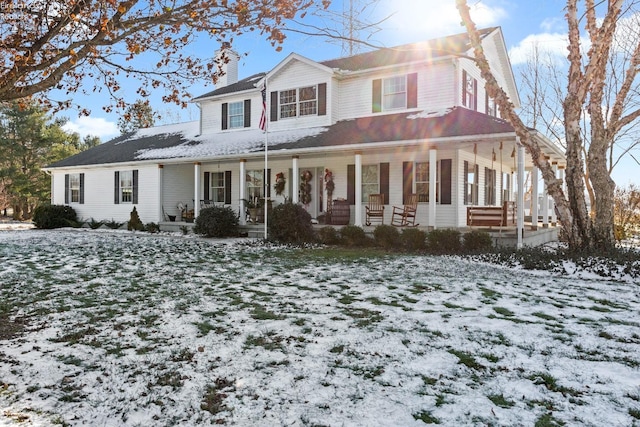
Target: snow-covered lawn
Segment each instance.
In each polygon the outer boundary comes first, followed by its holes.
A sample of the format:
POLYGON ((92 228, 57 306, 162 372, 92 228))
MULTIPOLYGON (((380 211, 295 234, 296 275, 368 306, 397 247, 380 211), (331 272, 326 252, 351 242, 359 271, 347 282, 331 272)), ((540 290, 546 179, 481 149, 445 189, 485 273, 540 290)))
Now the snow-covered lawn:
POLYGON ((250 240, 208 241, 192 238, 84 230, 0 231, 0 425, 183 426, 218 424, 245 426, 407 426, 434 423, 445 425, 564 425, 621 426, 640 425, 640 287, 631 281, 614 281, 503 268, 453 257, 401 256, 323 249, 294 249, 261 246, 250 240))

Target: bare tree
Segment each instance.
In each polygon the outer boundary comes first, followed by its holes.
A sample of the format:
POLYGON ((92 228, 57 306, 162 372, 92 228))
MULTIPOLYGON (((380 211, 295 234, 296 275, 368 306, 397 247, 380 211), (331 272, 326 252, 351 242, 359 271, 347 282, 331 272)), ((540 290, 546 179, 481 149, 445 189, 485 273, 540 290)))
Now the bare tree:
POLYGON ((543 155, 524 122, 494 78, 483 51, 477 29, 470 16, 470 10, 465 0, 456 0, 460 15, 472 42, 476 61, 487 84, 487 90, 490 96, 494 97, 504 116, 514 127, 518 136, 542 174, 549 193, 556 203, 560 221, 566 233, 570 247, 574 249, 607 249, 615 243, 614 234, 613 200, 615 185, 610 175, 610 154, 617 137, 640 116, 640 111, 630 99, 634 94, 636 77, 640 68, 640 41, 636 38, 627 40, 629 56, 618 74, 619 78, 616 84, 606 84, 612 74, 610 64, 616 53, 615 35, 623 18, 634 16, 632 4, 627 4, 622 0, 614 0, 597 4, 592 0, 567 0, 565 17, 568 25, 568 69, 565 89, 562 93, 562 133, 559 134, 565 142, 567 195, 563 191, 562 186, 549 163, 543 155), (593 216, 588 213, 585 176, 593 190, 593 216), (581 24, 589 42, 588 47, 583 44, 581 24), (610 109, 603 108, 606 99, 611 100, 610 109), (589 126, 585 128, 585 110, 588 114, 589 126), (582 3, 583 15, 579 13, 579 3, 582 3), (597 12, 602 12, 603 18, 597 18, 597 12))
POLYGON ((51 100, 51 90, 58 89, 60 93, 72 94, 80 90, 105 94, 105 98, 113 101, 106 109, 126 106, 119 81, 123 78, 139 80, 138 96, 145 97, 153 90, 165 88, 164 101, 184 105, 189 96, 188 89, 193 80, 205 78, 215 81, 221 72, 222 64, 216 63, 213 45, 211 55, 191 55, 183 53, 186 46, 199 36, 211 38, 215 46, 232 41, 237 34, 254 31, 264 36, 278 51, 285 38, 285 30, 295 19, 310 11, 327 10, 331 0, 253 0, 231 1, 199 0, 11 0, 3 1, 0 14, 0 101, 12 101, 35 96, 57 109, 71 106, 71 100, 51 100), (144 60, 137 59, 144 55, 144 60))

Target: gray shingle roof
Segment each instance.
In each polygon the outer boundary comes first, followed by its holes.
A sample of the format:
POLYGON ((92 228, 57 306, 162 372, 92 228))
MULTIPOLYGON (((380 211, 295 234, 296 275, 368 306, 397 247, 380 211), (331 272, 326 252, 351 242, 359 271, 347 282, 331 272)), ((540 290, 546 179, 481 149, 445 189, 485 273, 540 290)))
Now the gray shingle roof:
MULTIPOLYGON (((382 114, 342 121, 329 126, 304 130, 281 131, 269 133, 269 150, 274 153, 280 150, 294 150, 369 144, 373 147, 384 144, 425 139, 510 133, 514 132, 513 127, 504 120, 459 107, 437 113, 408 113, 382 114)), ((193 158, 212 159, 261 152, 264 148, 264 134, 257 130, 251 130, 204 135, 197 135, 198 122, 191 122, 182 124, 142 130, 138 133, 122 136, 49 166, 51 168, 132 162, 143 160, 193 158)))
POLYGON ((240 80, 238 82, 216 89, 212 91, 199 96, 192 100, 198 100, 214 96, 230 93, 239 92, 252 89, 255 89, 255 85, 258 81, 264 77, 266 73, 261 72, 240 80))

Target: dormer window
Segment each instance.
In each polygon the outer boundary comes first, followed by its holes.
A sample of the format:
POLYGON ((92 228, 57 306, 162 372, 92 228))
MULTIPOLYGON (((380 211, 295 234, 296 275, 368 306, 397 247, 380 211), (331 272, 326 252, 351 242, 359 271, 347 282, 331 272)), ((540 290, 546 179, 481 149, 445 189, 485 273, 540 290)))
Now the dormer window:
POLYGON ((373 80, 372 87, 372 112, 376 112, 389 111, 417 107, 417 73, 411 73, 411 74, 396 76, 380 79, 373 80))

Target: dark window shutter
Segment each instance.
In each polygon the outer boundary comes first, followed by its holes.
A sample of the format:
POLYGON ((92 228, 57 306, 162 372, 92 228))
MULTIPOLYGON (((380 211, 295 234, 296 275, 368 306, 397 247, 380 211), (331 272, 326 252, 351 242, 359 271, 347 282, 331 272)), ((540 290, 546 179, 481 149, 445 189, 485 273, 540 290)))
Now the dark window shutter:
POLYGON ((270 121, 277 121, 278 119, 278 93, 277 91, 273 91, 272 93, 271 91, 270 108, 270 121))
POLYGON ((224 183, 225 187, 225 198, 224 203, 227 204, 231 204, 231 184, 232 172, 230 171, 225 171, 224 183))
POLYGON ((206 200, 210 200, 210 172, 204 172, 204 190, 203 199, 206 200))
POLYGON ((468 187, 469 183, 468 180, 468 176, 469 166, 468 161, 464 161, 463 172, 463 182, 464 188, 463 192, 464 196, 464 204, 467 205, 469 204, 468 195, 468 187))
POLYGON ((479 187, 479 165, 475 163, 474 170, 474 177, 472 203, 474 205, 479 203, 479 187))
POLYGON ((374 113, 382 111, 382 79, 375 79, 372 83, 372 112, 374 113))
POLYGON ((326 99, 327 85, 326 83, 322 83, 318 85, 318 115, 321 116, 326 115, 326 108, 327 104, 326 99))
POLYGON ((452 159, 444 159, 440 161, 440 184, 441 188, 440 201, 441 204, 451 204, 452 200, 452 159))
POLYGON ((467 94, 466 87, 467 78, 467 74, 465 70, 463 70, 462 73, 462 105, 465 106, 466 106, 466 98, 467 94))
POLYGON ((79 202, 80 204, 84 204, 84 179, 85 175, 84 173, 80 173, 80 179, 79 198, 79 202))
POLYGON ((133 174, 132 172, 133 178, 133 188, 132 203, 134 204, 138 204, 138 170, 133 170, 133 174))
POLYGON ((115 204, 119 204, 120 200, 119 191, 119 186, 120 182, 119 181, 119 172, 115 170, 114 177, 114 202, 115 204))
POLYGON ((244 127, 251 127, 251 101, 252 100, 248 99, 244 101, 244 127))
POLYGON ((408 201, 408 197, 413 191, 413 162, 403 162, 403 204, 406 204, 408 201))
POLYGON ((490 205, 490 195, 488 189, 489 189, 490 177, 490 169, 484 166, 485 191, 484 198, 484 205, 486 206, 490 205))
POLYGON ((348 204, 353 205, 355 204, 355 165, 352 164, 347 166, 347 200, 348 204))
POLYGON ((379 184, 380 182, 380 193, 383 194, 383 204, 389 204, 389 163, 380 163, 379 167, 380 171, 379 184))
POLYGON ((64 202, 65 204, 69 204, 69 174, 65 174, 65 191, 64 202))
POLYGON ((407 108, 417 108, 417 73, 412 73, 407 75, 407 108))
POLYGON ((221 120, 222 126, 222 130, 224 130, 228 129, 228 103, 223 103, 222 106, 221 120))

